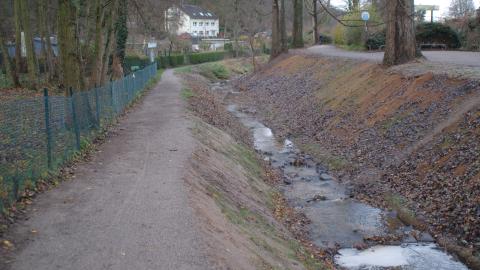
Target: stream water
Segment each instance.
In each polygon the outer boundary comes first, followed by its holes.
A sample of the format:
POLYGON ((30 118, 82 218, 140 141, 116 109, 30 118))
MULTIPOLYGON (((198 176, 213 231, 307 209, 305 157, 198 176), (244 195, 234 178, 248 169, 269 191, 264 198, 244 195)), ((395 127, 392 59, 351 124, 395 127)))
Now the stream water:
POLYGON ((413 228, 402 226, 395 228, 396 233, 405 235, 404 239, 396 245, 384 246, 375 246, 361 251, 351 247, 363 242, 365 237, 384 236, 392 232, 387 222, 391 214, 351 198, 347 188, 332 177, 321 164, 317 164, 310 156, 301 153, 295 146, 293 142, 287 139, 281 142, 276 139, 271 129, 260 122, 252 115, 241 110, 235 105, 230 105, 226 108, 241 121, 253 134, 255 148, 273 167, 281 170, 285 176, 284 184, 280 186, 291 206, 303 212, 311 222, 309 226, 310 238, 317 246, 327 248, 340 247, 338 254, 335 258, 335 262, 340 266, 349 269, 411 269, 462 270, 468 268, 440 249, 433 241, 429 235, 424 235, 419 242, 408 234, 413 228))

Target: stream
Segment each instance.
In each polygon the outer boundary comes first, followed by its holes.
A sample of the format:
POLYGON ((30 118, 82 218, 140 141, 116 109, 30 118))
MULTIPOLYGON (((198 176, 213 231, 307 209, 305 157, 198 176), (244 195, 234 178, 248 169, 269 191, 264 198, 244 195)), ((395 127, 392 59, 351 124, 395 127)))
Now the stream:
MULTIPOLYGON (((353 199, 348 188, 330 175, 324 166, 315 162, 311 156, 303 154, 290 139, 279 141, 274 135, 272 130, 257 120, 252 113, 246 112, 233 103, 226 107, 238 120, 252 132, 256 151, 275 168, 282 171, 285 179, 280 188, 290 205, 299 211, 303 212, 310 221, 309 228, 309 238, 320 248, 339 248, 338 253, 334 258, 337 265, 346 269, 412 269, 425 270, 429 269, 444 270, 463 270, 468 268, 440 249, 429 234, 419 232, 416 238, 412 237, 413 227, 398 225, 392 228, 391 224, 394 214, 390 213, 353 199), (401 235, 403 239, 392 245, 377 245, 361 250, 352 247, 357 246, 369 247, 365 244, 364 238, 388 236, 392 234, 401 235)), ((226 93, 226 96, 235 93, 228 83, 223 82, 211 85, 212 91, 226 93)))

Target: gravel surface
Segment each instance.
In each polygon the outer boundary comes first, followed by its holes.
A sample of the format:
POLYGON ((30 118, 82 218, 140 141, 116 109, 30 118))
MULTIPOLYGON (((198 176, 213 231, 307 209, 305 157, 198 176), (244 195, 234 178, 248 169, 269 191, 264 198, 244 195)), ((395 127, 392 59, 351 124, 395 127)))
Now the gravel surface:
MULTIPOLYGON (((433 62, 453 64, 458 65, 462 65, 474 67, 480 67, 480 52, 449 51, 421 51, 427 60, 433 62)), ((314 46, 305 50, 309 53, 319 54, 327 56, 332 56, 374 61, 381 62, 383 59, 384 52, 362 52, 348 51, 340 49, 330 45, 320 45, 314 46)))
POLYGON ((144 102, 121 123, 117 134, 101 147, 92 161, 79 166, 74 180, 62 184, 57 188, 39 196, 32 207, 37 210, 29 214, 29 218, 14 227, 11 239, 16 239, 11 269, 123 269, 127 270, 158 269, 212 269, 204 250, 204 242, 196 226, 197 220, 189 204, 188 193, 183 180, 184 168, 195 146, 189 131, 190 123, 184 115, 183 103, 179 96, 181 85, 171 70, 165 72, 161 82, 145 98, 144 102))

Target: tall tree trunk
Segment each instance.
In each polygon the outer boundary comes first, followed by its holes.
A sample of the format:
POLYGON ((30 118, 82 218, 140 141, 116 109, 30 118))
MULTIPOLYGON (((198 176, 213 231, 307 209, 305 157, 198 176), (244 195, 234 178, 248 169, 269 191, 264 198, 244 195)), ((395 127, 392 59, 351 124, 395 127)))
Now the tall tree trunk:
POLYGON ((124 64, 126 45, 128 34, 127 20, 128 14, 128 7, 127 0, 119 0, 119 6, 117 19, 115 24, 116 48, 114 53, 114 57, 112 65, 113 77, 118 78, 123 77, 124 73, 124 64))
POLYGON ((112 58, 112 50, 113 52, 116 44, 115 39, 115 35, 114 26, 118 12, 118 0, 112 0, 111 4, 111 8, 108 14, 108 19, 106 22, 106 39, 103 57, 102 62, 102 68, 101 72, 100 85, 102 85, 105 83, 110 65, 110 61, 112 58))
POLYGON ((385 53, 383 61, 385 65, 396 65, 408 62, 414 59, 417 55, 414 21, 413 17, 414 9, 414 0, 391 0, 387 6, 387 18, 388 18, 386 30, 386 40, 385 53))
POLYGON ((312 0, 313 2, 313 31, 314 43, 317 44, 318 44, 319 40, 318 21, 318 5, 317 1, 319 0, 312 0))
POLYGON ((47 17, 49 13, 48 8, 48 4, 47 0, 38 0, 38 16, 40 35, 42 42, 42 53, 44 60, 44 68, 46 72, 47 81, 52 81, 54 74, 53 59, 53 55, 50 38, 50 34, 47 17))
POLYGON ((22 19, 21 10, 21 1, 23 0, 14 0, 14 10, 15 32, 15 66, 17 74, 20 74, 22 71, 22 36, 21 31, 22 33, 22 27, 21 23, 22 19))
POLYGON ((95 0, 95 30, 94 49, 92 57, 93 58, 91 62, 92 63, 91 70, 92 71, 91 78, 91 83, 90 87, 99 86, 102 72, 103 61, 103 51, 105 47, 103 41, 105 24, 107 23, 104 17, 105 13, 103 6, 103 1, 99 0, 95 0))
POLYGON ((16 73, 13 68, 10 57, 9 56, 8 50, 3 39, 4 33, 3 31, 0 31, 0 51, 1 51, 6 74, 10 81, 11 82, 13 83, 15 87, 18 87, 19 85, 18 77, 16 73))
POLYGON ((301 48, 304 47, 303 32, 303 0, 293 0, 294 9, 293 30, 293 47, 297 48, 301 48))
POLYGON ((80 60, 77 49, 78 39, 76 28, 77 11, 75 6, 71 0, 58 0, 58 40, 60 56, 61 80, 66 91, 66 95, 68 95, 68 89, 71 87, 76 90, 80 90, 82 85, 80 75, 80 60))
POLYGON ((37 76, 38 74, 36 62, 36 57, 34 47, 33 38, 33 34, 31 29, 29 9, 27 0, 21 0, 21 5, 22 23, 25 35, 25 44, 27 55, 27 64, 28 68, 29 82, 32 88, 36 88, 37 84, 37 76))
POLYGON ((234 57, 238 57, 239 55, 238 50, 239 52, 239 42, 240 22, 240 15, 239 4, 239 0, 234 0, 234 17, 233 28, 234 48, 234 57))
POLYGON ((272 30, 271 59, 275 58, 276 57, 281 54, 282 50, 281 42, 280 23, 280 10, 279 1, 281 0, 273 0, 272 3, 272 30))
POLYGON ((286 25, 286 9, 285 0, 280 0, 281 2, 280 24, 281 34, 281 48, 282 52, 288 52, 288 43, 286 25))

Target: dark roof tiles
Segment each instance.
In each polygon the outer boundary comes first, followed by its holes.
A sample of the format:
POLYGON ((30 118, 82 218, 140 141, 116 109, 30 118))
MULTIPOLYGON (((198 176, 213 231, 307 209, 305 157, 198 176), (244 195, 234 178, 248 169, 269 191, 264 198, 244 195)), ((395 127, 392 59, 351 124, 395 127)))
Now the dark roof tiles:
POLYGON ((198 6, 192 5, 182 5, 181 4, 180 9, 188 15, 193 19, 218 19, 218 18, 214 13, 203 8, 198 6))

